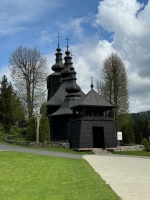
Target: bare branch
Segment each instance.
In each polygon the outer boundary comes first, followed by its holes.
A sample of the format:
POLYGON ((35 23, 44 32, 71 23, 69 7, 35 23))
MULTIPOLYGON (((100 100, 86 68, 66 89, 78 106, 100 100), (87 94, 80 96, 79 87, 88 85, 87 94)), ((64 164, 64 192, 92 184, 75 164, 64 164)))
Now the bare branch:
POLYGON ((20 98, 24 103, 27 106, 29 118, 33 116, 33 111, 39 104, 42 97, 43 99, 44 88, 46 84, 46 80, 45 79, 47 72, 47 63, 46 59, 35 47, 32 49, 20 46, 10 55, 9 62, 10 66, 9 66, 11 73, 11 77, 13 81, 15 87, 20 98))

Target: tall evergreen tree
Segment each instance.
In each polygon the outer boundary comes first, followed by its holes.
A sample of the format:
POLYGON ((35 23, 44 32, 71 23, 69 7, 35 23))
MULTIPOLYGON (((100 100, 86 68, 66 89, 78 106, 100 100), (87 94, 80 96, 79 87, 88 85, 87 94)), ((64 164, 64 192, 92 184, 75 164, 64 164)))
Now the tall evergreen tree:
POLYGON ((102 68, 100 70, 100 77, 103 78, 104 87, 103 88, 103 97, 112 104, 113 104, 116 106, 115 113, 115 117, 117 128, 119 125, 119 115, 121 114, 128 113, 129 106, 128 95, 128 81, 126 69, 124 64, 120 57, 115 53, 113 53, 104 60, 102 68))
POLYGON ((25 108, 24 108, 20 99, 17 95, 15 91, 14 91, 12 87, 11 105, 13 118, 13 123, 18 122, 16 121, 24 119, 26 113, 25 108))
POLYGON ((8 83, 7 78, 5 75, 2 77, 2 81, 0 83, 0 122, 2 123, 3 129, 4 132, 8 133, 10 129, 12 124, 17 121, 24 115, 24 111, 21 105, 21 102, 14 91, 12 86, 11 83, 8 83))
POLYGON ((12 118, 12 114, 11 103, 12 89, 11 85, 7 82, 7 79, 5 75, 4 75, 1 82, 0 93, 0 119, 3 126, 3 131, 5 132, 9 132, 10 126, 11 128, 12 118))

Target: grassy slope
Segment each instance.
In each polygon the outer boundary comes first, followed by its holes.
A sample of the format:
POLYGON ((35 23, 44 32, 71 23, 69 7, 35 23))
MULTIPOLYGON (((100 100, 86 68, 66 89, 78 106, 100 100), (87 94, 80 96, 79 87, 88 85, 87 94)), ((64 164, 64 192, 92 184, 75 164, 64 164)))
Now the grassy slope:
MULTIPOLYGON (((46 150, 60 152, 72 153, 77 154, 94 154, 90 151, 82 152, 76 151, 69 149, 68 149, 61 147, 27 147, 29 148, 33 148, 35 149, 46 150)), ((7 143, 3 141, 3 138, 9 135, 16 135, 21 134, 21 130, 22 132, 21 128, 17 128, 13 129, 13 128, 11 129, 9 134, 2 134, 2 131, 0 126, 0 143, 11 145, 12 144, 7 143)), ((21 138, 14 138, 14 141, 25 141, 25 138, 23 137, 21 138)))
POLYGON ((83 200, 116 200, 120 198, 112 190, 99 176, 85 160, 81 160, 58 158, 29 154, 24 153, 4 152, 0 152, 0 177, 1 181, 0 188, 0 194, 1 200, 28 200, 26 199, 35 200, 33 199, 42 200, 83 200))

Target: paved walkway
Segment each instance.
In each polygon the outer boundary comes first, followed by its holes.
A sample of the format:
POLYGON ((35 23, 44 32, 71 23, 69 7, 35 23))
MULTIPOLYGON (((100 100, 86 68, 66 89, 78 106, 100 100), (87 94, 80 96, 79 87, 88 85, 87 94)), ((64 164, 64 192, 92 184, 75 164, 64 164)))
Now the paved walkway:
POLYGON ((69 153, 59 152, 50 151, 42 150, 28 148, 24 147, 20 147, 9 145, 1 144, 0 142, 0 151, 10 151, 21 152, 32 153, 37 154, 50 156, 61 157, 67 158, 78 159, 82 159, 82 155, 69 153))
POLYGON ((99 173, 103 180, 105 180, 107 184, 109 184, 114 191, 120 196, 122 200, 150 200, 150 158, 144 157, 118 156, 120 155, 86 155, 82 157, 87 160, 91 166, 95 169, 95 171, 99 173))

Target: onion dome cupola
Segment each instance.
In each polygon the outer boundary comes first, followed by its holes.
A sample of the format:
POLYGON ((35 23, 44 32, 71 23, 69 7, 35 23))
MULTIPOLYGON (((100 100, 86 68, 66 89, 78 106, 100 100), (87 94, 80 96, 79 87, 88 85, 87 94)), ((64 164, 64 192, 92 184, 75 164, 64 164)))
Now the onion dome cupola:
MULTIPOLYGON (((65 99, 64 100, 64 101, 59 109, 51 115, 52 117, 55 116, 66 115, 71 116, 73 115, 73 111, 69 108, 71 107, 77 103, 81 98, 81 93, 80 95, 81 89, 76 83, 76 72, 75 72, 73 67, 71 65, 69 76, 69 81, 70 79, 69 83, 65 89, 65 91, 69 94, 67 94, 65 99)), ((68 131, 66 130, 65 132, 67 133, 68 131)))
POLYGON ((61 72, 60 74, 62 78, 62 81, 69 80, 70 69, 72 65, 72 57, 70 55, 70 51, 68 49, 69 45, 68 47, 68 38, 66 39, 67 41, 67 49, 65 53, 67 55, 64 57, 65 63, 64 62, 65 67, 61 72))
POLYGON ((65 67, 62 61, 63 61, 62 56, 61 49, 59 45, 59 37, 60 39, 59 33, 57 37, 58 37, 58 48, 55 50, 57 51, 55 55, 56 55, 56 60, 55 58, 56 62, 51 68, 54 72, 61 72, 65 67))
POLYGON ((70 81, 69 85, 65 88, 65 91, 68 92, 68 93, 73 95, 81 91, 81 89, 76 83, 76 79, 77 81, 76 76, 76 71, 75 73, 74 68, 72 65, 70 69, 70 74, 69 75, 70 81))
POLYGON ((63 59, 62 60, 62 55, 61 50, 59 44, 59 37, 60 39, 59 33, 57 37, 58 39, 58 48, 56 49, 57 53, 55 54, 56 56, 56 62, 52 67, 52 69, 54 72, 48 76, 47 77, 47 91, 48 89, 47 96, 47 101, 49 101, 56 92, 59 87, 61 84, 61 78, 60 73, 64 68, 65 67, 62 61, 63 59))

